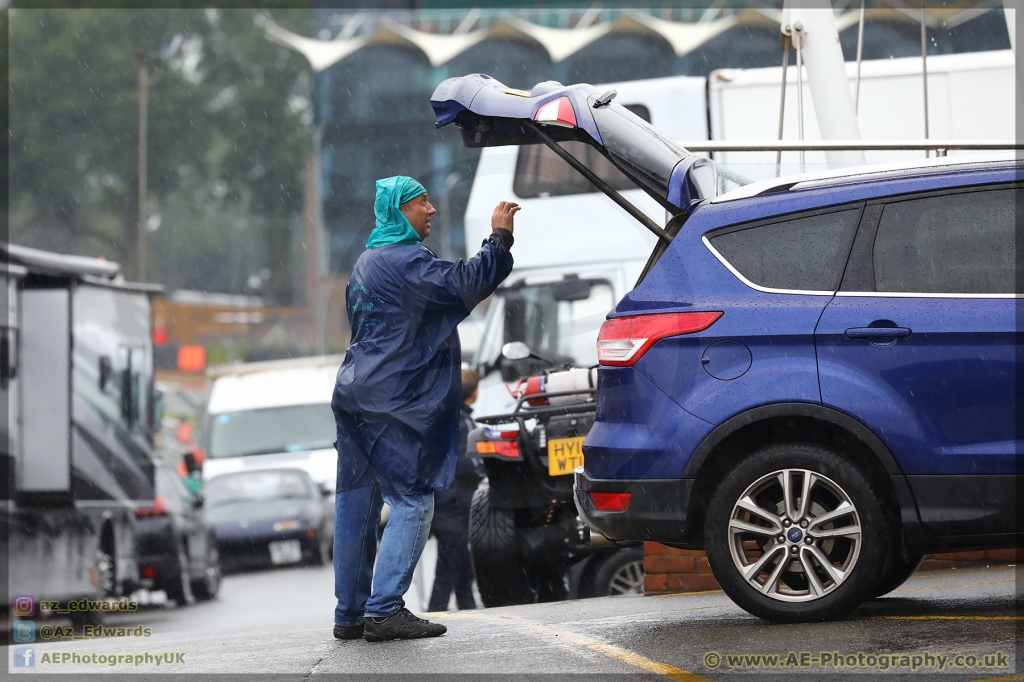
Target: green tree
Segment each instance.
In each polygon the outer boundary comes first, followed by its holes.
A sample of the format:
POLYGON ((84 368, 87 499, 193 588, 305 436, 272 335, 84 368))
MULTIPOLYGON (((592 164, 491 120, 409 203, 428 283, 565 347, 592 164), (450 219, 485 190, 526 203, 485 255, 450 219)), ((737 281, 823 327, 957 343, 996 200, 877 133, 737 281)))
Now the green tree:
MULTIPOLYGON (((159 229, 150 236, 150 279, 172 287, 242 292, 249 272, 267 268, 270 296, 284 302, 292 297, 294 231, 302 205, 302 173, 308 151, 308 67, 302 58, 266 41, 255 10, 41 9, 10 12, 10 232, 12 241, 54 250, 119 259, 129 277, 136 275, 138 192, 138 54, 148 55, 151 73, 148 155, 149 212, 159 216, 159 229)), ((303 32, 309 13, 300 10, 273 12, 273 21, 303 32)))

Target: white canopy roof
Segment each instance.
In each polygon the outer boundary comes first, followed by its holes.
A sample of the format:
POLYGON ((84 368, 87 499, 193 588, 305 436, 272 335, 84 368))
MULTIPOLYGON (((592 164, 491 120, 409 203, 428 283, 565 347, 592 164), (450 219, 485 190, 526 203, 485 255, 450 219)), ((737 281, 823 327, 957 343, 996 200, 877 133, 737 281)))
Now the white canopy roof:
POLYGON ((679 56, 684 55, 733 26, 748 24, 775 24, 779 22, 758 11, 749 11, 706 22, 684 23, 662 20, 641 12, 626 12, 613 22, 574 28, 553 28, 537 25, 515 17, 507 17, 485 29, 447 35, 423 32, 395 23, 384 24, 367 36, 337 38, 333 40, 321 40, 300 36, 268 21, 264 24, 268 37, 275 42, 300 52, 307 58, 314 71, 321 71, 344 59, 362 47, 370 45, 403 45, 420 50, 434 67, 443 64, 485 39, 506 38, 535 42, 541 46, 555 63, 564 60, 605 35, 617 33, 652 34, 665 39, 679 56))
MULTIPOLYGON (((677 56, 684 56, 734 26, 764 25, 778 27, 782 12, 767 9, 745 11, 713 20, 688 23, 662 20, 640 11, 624 11, 615 21, 572 28, 553 28, 537 25, 515 17, 506 17, 488 27, 472 31, 457 30, 452 34, 430 33, 413 29, 395 22, 382 24, 369 35, 350 37, 350 31, 344 30, 333 40, 320 40, 301 36, 265 20, 265 29, 269 39, 299 52, 307 58, 313 70, 319 72, 344 59, 366 45, 401 45, 421 51, 433 66, 440 66, 484 40, 502 38, 534 42, 542 47, 554 63, 561 62, 600 38, 610 34, 647 34, 660 37, 669 43, 677 56)), ((971 19, 987 9, 931 8, 925 11, 927 25, 952 27, 971 19)), ((878 6, 867 12, 867 19, 919 21, 918 9, 913 12, 878 6)), ((837 30, 841 32, 855 25, 859 19, 859 11, 853 10, 836 17, 837 30)))

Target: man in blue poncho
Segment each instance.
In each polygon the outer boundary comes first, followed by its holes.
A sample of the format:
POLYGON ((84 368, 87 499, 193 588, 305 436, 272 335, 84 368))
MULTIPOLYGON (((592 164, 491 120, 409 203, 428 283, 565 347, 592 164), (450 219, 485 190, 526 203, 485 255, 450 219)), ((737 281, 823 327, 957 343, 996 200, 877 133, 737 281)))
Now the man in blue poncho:
POLYGON ((492 214, 492 233, 470 261, 445 262, 420 243, 430 232, 430 221, 435 212, 422 185, 411 178, 398 176, 376 181, 375 227, 351 274, 346 291, 347 310, 353 337, 338 375, 332 401, 337 427, 338 471, 336 501, 334 560, 336 583, 335 638, 374 641, 439 636, 447 629, 417 617, 406 609, 403 598, 427 539, 433 510, 433 493, 452 486, 458 455, 458 424, 462 400, 460 343, 456 327, 478 303, 491 294, 512 270, 513 221, 519 205, 502 201, 492 214), (385 500, 391 509, 374 570, 377 547, 377 520, 385 500))

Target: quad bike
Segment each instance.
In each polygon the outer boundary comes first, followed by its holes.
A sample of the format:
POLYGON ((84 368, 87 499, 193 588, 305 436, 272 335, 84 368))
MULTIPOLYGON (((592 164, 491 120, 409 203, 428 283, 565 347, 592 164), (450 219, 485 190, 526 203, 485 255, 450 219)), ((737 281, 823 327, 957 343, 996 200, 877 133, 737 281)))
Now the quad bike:
MULTIPOLYGON (((589 528, 579 519, 573 499, 573 470, 583 463, 582 444, 595 419, 596 369, 566 369, 521 379, 513 390, 518 399, 513 413, 478 418, 482 426, 469 433, 468 453, 483 458, 488 480, 474 495, 470 515, 470 542, 479 591, 484 605, 488 607, 589 597, 643 593, 643 543, 610 544, 598 535, 592 544, 589 528)), ((514 361, 531 355, 523 343, 510 343, 502 350, 505 357, 514 361)))

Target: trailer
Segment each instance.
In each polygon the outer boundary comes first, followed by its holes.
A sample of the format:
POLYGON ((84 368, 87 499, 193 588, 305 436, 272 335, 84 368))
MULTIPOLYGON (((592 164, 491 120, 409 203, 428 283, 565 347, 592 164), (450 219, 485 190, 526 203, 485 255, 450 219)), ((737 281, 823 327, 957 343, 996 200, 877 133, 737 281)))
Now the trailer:
POLYGON ((134 510, 154 502, 154 434, 160 422, 160 400, 153 387, 152 296, 163 290, 158 286, 125 282, 116 263, 0 244, 0 285, 7 291, 0 323, 0 404, 7 412, 0 444, 0 499, 6 536, 3 583, 9 588, 0 605, 7 609, 18 596, 15 615, 25 615, 29 600, 35 610, 45 612, 83 598, 106 599, 131 595, 139 581, 134 510))

